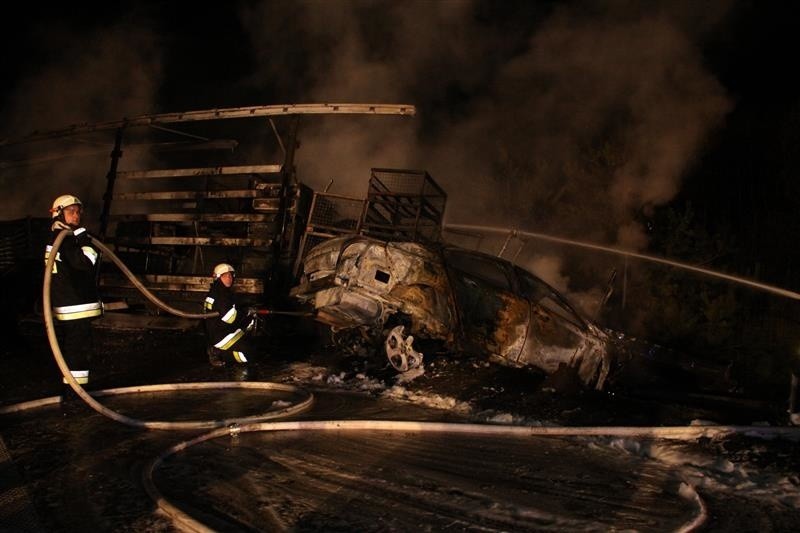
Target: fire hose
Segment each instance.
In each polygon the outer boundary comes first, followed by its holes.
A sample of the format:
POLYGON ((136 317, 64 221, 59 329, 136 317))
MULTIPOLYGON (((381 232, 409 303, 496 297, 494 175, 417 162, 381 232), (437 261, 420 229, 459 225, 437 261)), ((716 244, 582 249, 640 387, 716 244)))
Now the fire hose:
MULTIPOLYGON (((218 317, 219 313, 215 312, 198 314, 185 312, 170 306, 155 296, 147 287, 143 285, 119 258, 107 247, 100 241, 93 237, 90 237, 92 244, 109 257, 112 261, 122 272, 134 286, 138 290, 152 303, 158 307, 174 315, 185 318, 196 319, 206 319, 218 317)), ((256 308, 256 314, 260 316, 275 315, 306 317, 311 317, 314 313, 306 312, 282 311, 264 308, 256 308)), ((70 230, 62 230, 68 232, 70 230)))
MULTIPOLYGON (((150 290, 145 287, 127 267, 113 252, 100 241, 95 238, 90 236, 91 243, 110 258, 134 286, 138 290, 152 303, 158 307, 169 313, 180 317, 194 319, 206 319, 219 316, 218 312, 197 314, 198 313, 190 313, 173 308, 155 296, 150 290)), ((45 272, 45 280, 46 286, 44 294, 48 301, 45 302, 45 315, 49 308, 49 291, 50 273, 55 255, 62 242, 66 235, 72 232, 69 230, 62 230, 54 242, 52 251, 50 255, 45 272)))
POLYGON ((256 308, 256 314, 260 316, 273 315, 293 316, 302 317, 310 317, 315 315, 310 312, 283 311, 281 311, 263 308, 256 308))
MULTIPOLYGON (((79 384, 72 375, 60 349, 54 326, 50 291, 52 280, 52 269, 59 249, 66 236, 73 232, 65 229, 58 234, 53 244, 45 266, 43 288, 43 304, 44 318, 48 340, 55 359, 64 379, 78 396, 95 411, 118 422, 131 426, 147 429, 176 430, 207 429, 254 422, 292 415, 308 409, 313 403, 313 395, 290 385, 261 382, 231 382, 160 385, 149 388, 145 387, 136 387, 129 389, 117 389, 114 393, 137 392, 148 390, 175 390, 221 388, 255 388, 273 390, 306 396, 303 400, 288 407, 255 416, 231 419, 192 421, 145 421, 126 416, 102 405, 79 384)), ((181 311, 170 306, 159 299, 141 283, 116 255, 97 239, 91 237, 91 242, 114 262, 137 289, 159 308, 181 317, 203 319, 218 317, 219 313, 198 314, 181 311)), ((112 391, 100 391, 108 393, 112 391)))

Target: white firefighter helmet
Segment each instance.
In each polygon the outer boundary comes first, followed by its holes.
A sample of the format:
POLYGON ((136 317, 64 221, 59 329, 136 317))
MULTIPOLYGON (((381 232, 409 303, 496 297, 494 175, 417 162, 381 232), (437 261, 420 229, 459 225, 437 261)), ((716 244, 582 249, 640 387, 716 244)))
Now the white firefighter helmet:
POLYGON ((232 265, 225 263, 220 263, 214 267, 213 272, 213 279, 218 279, 223 273, 229 272, 235 275, 235 270, 232 265))
POLYGON ((52 218, 57 218, 61 213, 63 209, 69 206, 73 205, 77 205, 82 206, 81 200, 76 196, 67 194, 68 195, 62 195, 55 199, 50 210, 52 218))

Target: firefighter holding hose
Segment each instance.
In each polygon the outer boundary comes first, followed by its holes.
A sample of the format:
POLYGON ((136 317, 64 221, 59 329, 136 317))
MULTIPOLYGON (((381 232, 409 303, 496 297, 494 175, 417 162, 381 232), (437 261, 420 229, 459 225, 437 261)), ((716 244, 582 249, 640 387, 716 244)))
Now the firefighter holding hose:
POLYGON ((204 321, 208 341, 207 354, 211 365, 216 367, 223 366, 228 362, 243 364, 247 363, 252 350, 245 336, 254 329, 256 319, 255 310, 250 310, 237 307, 237 297, 233 287, 235 276, 235 269, 230 264, 220 263, 213 268, 213 281, 205 299, 204 308, 207 313, 218 312, 219 318, 211 318, 204 321))
MULTIPOLYGON (((83 205, 77 196, 66 194, 55 199, 50 210, 53 221, 51 227, 52 237, 45 251, 45 263, 49 256, 56 238, 65 229, 73 231, 63 241, 57 252, 51 272, 51 301, 55 327, 63 354, 72 375, 78 383, 84 386, 90 382, 90 365, 94 349, 91 322, 104 314, 97 287, 97 277, 100 264, 99 250, 92 246, 90 236, 81 224, 83 205)), ((64 388, 62 394, 62 402, 65 406, 82 403, 64 378, 64 388)))

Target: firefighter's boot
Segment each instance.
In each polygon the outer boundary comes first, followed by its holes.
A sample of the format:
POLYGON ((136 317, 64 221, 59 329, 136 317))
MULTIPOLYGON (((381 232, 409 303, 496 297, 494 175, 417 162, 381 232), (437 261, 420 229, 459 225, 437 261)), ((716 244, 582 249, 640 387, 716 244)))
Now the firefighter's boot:
POLYGON ((221 367, 225 366, 225 362, 223 358, 224 352, 221 350, 213 346, 209 346, 207 349, 207 354, 209 362, 212 367, 221 367))
POLYGON ((247 381, 248 379, 249 373, 247 364, 240 363, 233 366, 234 367, 230 370, 230 374, 233 381, 247 381))

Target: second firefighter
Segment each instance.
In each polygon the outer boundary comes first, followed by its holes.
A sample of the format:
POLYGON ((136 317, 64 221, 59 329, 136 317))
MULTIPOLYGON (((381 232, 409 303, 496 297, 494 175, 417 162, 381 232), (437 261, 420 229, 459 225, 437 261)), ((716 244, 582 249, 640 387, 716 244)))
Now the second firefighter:
POLYGON ((253 352, 246 335, 255 328, 255 314, 237 306, 237 296, 233 288, 235 271, 231 264, 221 263, 214 267, 212 284, 205 298, 204 307, 205 313, 217 312, 220 316, 204 320, 208 340, 207 355, 212 366, 222 366, 229 362, 234 362, 238 364, 245 364, 253 352))

